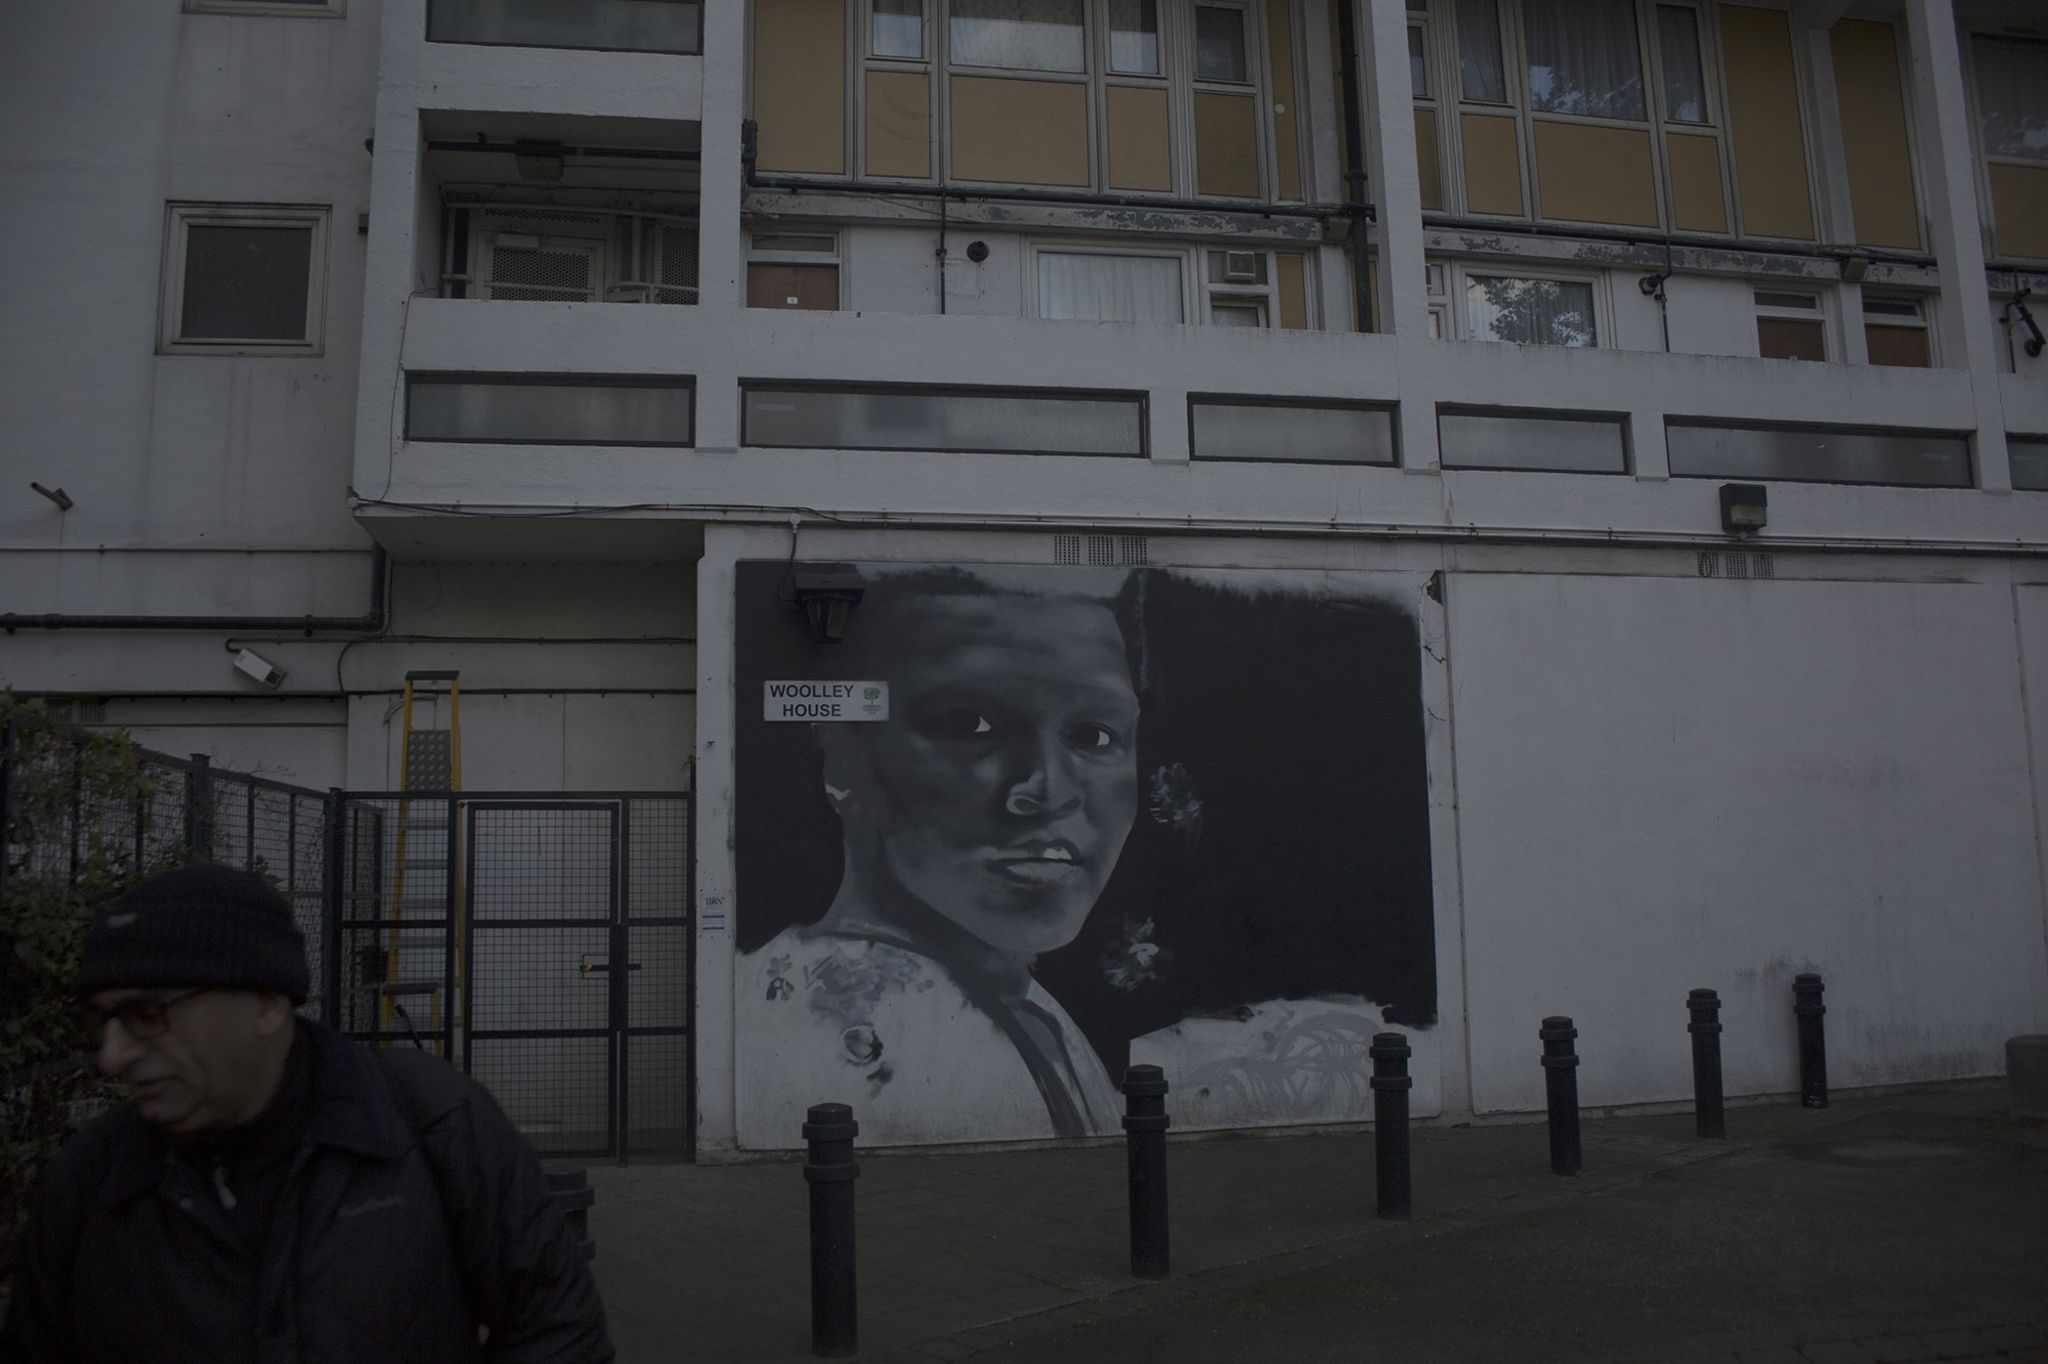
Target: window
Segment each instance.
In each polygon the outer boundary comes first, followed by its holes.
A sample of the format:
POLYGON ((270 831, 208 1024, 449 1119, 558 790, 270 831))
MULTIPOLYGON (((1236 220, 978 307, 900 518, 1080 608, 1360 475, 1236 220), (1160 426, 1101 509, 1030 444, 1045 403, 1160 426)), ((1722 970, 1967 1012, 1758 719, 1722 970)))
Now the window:
POLYGON ((1456 27, 1462 99, 1470 102, 1500 104, 1507 102, 1504 54, 1498 0, 1456 0, 1456 27))
POLYGON ((954 64, 1055 72, 1082 72, 1087 69, 1083 21, 1083 0, 951 0, 949 34, 951 59, 954 64))
POLYGON ((1600 414, 1438 408, 1440 463, 1444 468, 1563 472, 1622 473, 1628 472, 1624 417, 1600 414))
POLYGON ((1196 5, 1196 80, 1242 83, 1248 82, 1249 63, 1247 53, 1245 10, 1236 6, 1196 5))
POLYGON ((1110 392, 1071 392, 1032 390, 758 382, 743 385, 743 444, 759 447, 1144 456, 1145 403, 1142 395, 1110 392))
POLYGON ((177 204, 169 205, 159 346, 164 352, 309 355, 321 352, 326 229, 330 210, 317 206, 255 206, 177 204))
POLYGON ((184 0, 184 10, 189 13, 234 13, 243 14, 340 17, 344 11, 344 0, 184 0))
POLYGON ((873 56, 880 57, 922 60, 924 56, 924 0, 872 0, 870 51, 873 56))
POLYGON ((751 236, 747 276, 747 306, 787 309, 837 311, 840 301, 839 270, 836 235, 828 233, 756 233, 751 236))
POLYGON ((1593 283, 1589 280, 1543 278, 1467 273, 1465 279, 1466 334, 1470 339, 1512 342, 1521 344, 1590 347, 1598 344, 1593 283))
POLYGON ((1866 291, 1862 300, 1869 363, 1876 365, 1926 368, 1932 365, 1930 335, 1922 303, 1918 298, 1878 296, 1866 291))
POLYGON ((1159 21, 1156 0, 1110 0, 1109 14, 1110 26, 1109 70, 1114 73, 1156 76, 1162 74, 1159 21))
POLYGON ((1645 120, 1644 86, 1632 0, 1523 0, 1531 108, 1547 112, 1634 121, 1645 120))
POLYGON ((1041 318, 1136 322, 1180 322, 1185 320, 1181 257, 1042 251, 1037 254, 1038 314, 1041 318))
POLYGON ((1429 313, 1429 335, 1431 339, 1444 339, 1454 334, 1450 322, 1450 306, 1447 290, 1448 267, 1444 263, 1430 262, 1425 264, 1425 284, 1429 313))
POLYGON ((1827 359, 1826 326, 1822 300, 1818 294, 1806 292, 1755 290, 1754 297, 1757 313, 1759 356, 1773 358, 1823 361, 1827 359))
POLYGON ((1976 33, 1970 46, 1983 166, 1983 181, 1997 258, 2048 259, 2048 223, 2039 206, 2048 199, 2048 78, 2048 40, 1976 33))
POLYGON ((430 41, 459 43, 692 54, 701 52, 701 0, 429 0, 427 36, 430 41))
POLYGON ((1313 463, 1349 463, 1392 466, 1397 462, 1392 407, 1321 399, 1309 400, 1197 396, 1190 403, 1190 451, 1195 459, 1313 463))
POLYGON ((1670 123, 1705 124, 1709 121, 1697 11, 1687 6, 1660 4, 1657 8, 1665 117, 1670 123))
POLYGON ((589 377, 468 374, 411 374, 407 386, 406 435, 407 440, 521 444, 652 446, 690 446, 693 442, 693 386, 689 379, 658 376, 589 377))
POLYGON ((2048 491, 2048 436, 2007 434, 2012 483, 2015 489, 2048 491))
POLYGON ((1961 433, 1811 426, 1790 427, 1672 420, 1666 424, 1671 470, 1673 476, 1760 479, 1962 488, 1971 486, 1969 442, 1961 433))

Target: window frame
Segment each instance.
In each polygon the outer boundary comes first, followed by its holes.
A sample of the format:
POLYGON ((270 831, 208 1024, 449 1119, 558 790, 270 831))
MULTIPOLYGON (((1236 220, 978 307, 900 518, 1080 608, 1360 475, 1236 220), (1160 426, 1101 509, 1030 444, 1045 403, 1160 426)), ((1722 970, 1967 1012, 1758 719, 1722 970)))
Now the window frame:
POLYGON ((332 205, 172 202, 166 208, 159 306, 157 354, 311 357, 323 356, 328 244, 332 205), (303 339, 292 341, 260 338, 188 339, 181 335, 189 229, 195 226, 304 228, 309 232, 306 313, 303 339))
POLYGON ((1467 302, 1469 282, 1472 277, 1506 278, 1590 285, 1594 315, 1594 341, 1587 347, 1562 346, 1553 349, 1614 349, 1610 340, 1613 328, 1613 309, 1608 272, 1550 268, 1535 262, 1538 268, 1524 269, 1514 262, 1426 261, 1426 265, 1446 266, 1447 312, 1455 339, 1477 343, 1511 345, 1550 345, 1538 342, 1518 342, 1474 335, 1467 302))
POLYGON ((1972 432, 1945 428, 1914 428, 1844 423, 1777 421, 1667 413, 1664 418, 1665 438, 1668 449, 1672 429, 1745 430, 1767 433, 1809 433, 1824 435, 1943 438, 1963 442, 1964 478, 1960 483, 1920 483, 1875 479, 1800 478, 1777 474, 1745 472, 1683 472, 1676 468, 1669 470, 1672 479, 1709 480, 1737 479, 1767 483, 1796 483, 1858 487, 1885 487, 1927 491, 1971 490, 1980 487, 1979 454, 1972 432))
POLYGON ((1045 319, 1039 310, 1039 262, 1041 255, 1108 255, 1177 260, 1181 266, 1182 319, 1178 322, 1120 323, 1144 326, 1213 326, 1213 304, 1257 304, 1264 318, 1258 330, 1271 333, 1285 332, 1280 315, 1280 257, 1299 257, 1303 270, 1303 325, 1299 331, 1319 331, 1314 251, 1293 252, 1262 244, 1231 244, 1211 242, 1158 243, 1045 237, 1025 242, 1022 288, 1024 296, 1022 317, 1033 320, 1080 321, 1084 319, 1045 319), (1265 277, 1263 282, 1209 281, 1207 274, 1209 252, 1247 251, 1260 257, 1265 277))
POLYGON ((432 37, 432 7, 438 0, 425 0, 426 41, 447 45, 499 48, 512 48, 540 51, 584 51, 636 53, 657 56, 702 56, 704 43, 704 8, 718 0, 698 0, 693 46, 688 48, 622 47, 583 43, 557 44, 520 43, 432 37))
POLYGON ((1758 321, 1775 320, 1813 323, 1819 327, 1823 354, 1817 362, 1802 357, 1762 355, 1761 329, 1758 333, 1759 358, 1817 363, 1834 363, 1839 360, 1842 347, 1832 303, 1832 290, 1817 286, 1808 288, 1789 282, 1779 285, 1753 282, 1751 286, 1752 311, 1758 321), (1813 308, 1803 308, 1781 303, 1767 303, 1763 298, 1767 294, 1811 296, 1813 308))
POLYGON ((1986 256, 1987 262, 2016 262, 2040 264, 2047 256, 2023 256, 2003 250, 1996 237, 1996 201, 1992 190, 1991 171, 1992 165, 2018 165, 2048 169, 2048 158, 2029 158, 1990 154, 1984 142, 1982 104, 1978 93, 1977 38, 2029 41, 2048 47, 2048 28, 1996 29, 1972 23, 1961 30, 1959 43, 1973 158, 1973 176, 1977 191, 1979 215, 1990 248, 1986 256))
POLYGON ((1258 466, 1313 466, 1338 468, 1399 469, 1404 467, 1398 401, 1311 396, 1283 396, 1203 391, 1187 395, 1188 446, 1190 462, 1258 466), (1206 405, 1240 407, 1383 412, 1389 416, 1390 457, 1386 460, 1304 459, 1275 459, 1199 453, 1194 434, 1195 408, 1206 405))
POLYGON ((740 447, 756 449, 809 449, 821 447, 759 443, 750 439, 747 427, 748 396, 756 391, 790 389, 813 393, 879 394, 888 393, 942 397, 1002 397, 1126 403, 1136 408, 1138 447, 1136 451, 1095 451, 1039 450, 1009 447, 908 447, 892 445, 837 445, 823 448, 921 455, 1020 455, 1040 457, 1096 459, 1150 459, 1150 395, 1141 390, 898 382, 870 382, 751 376, 740 379, 741 409, 740 447))
POLYGON ((285 17, 345 18, 346 0, 300 0, 299 4, 286 0, 182 0, 182 12, 190 14, 219 14, 285 17))
POLYGON ((400 389, 404 405, 400 427, 402 443, 550 447, 569 449, 593 449, 614 448, 663 450, 694 449, 701 419, 695 375, 480 371, 427 370, 404 370, 400 389), (686 441, 574 441, 414 435, 412 428, 413 388, 420 382, 451 385, 599 389, 628 387, 682 389, 690 393, 689 433, 686 441))
POLYGON ((1466 403, 1443 402, 1436 404, 1433 415, 1437 426, 1438 448, 1437 467, 1446 474, 1467 472, 1612 478, 1633 478, 1636 462, 1630 413, 1584 409, 1551 409, 1519 405, 1497 406, 1466 403), (1452 464, 1443 459, 1442 420, 1446 415, 1504 420, 1535 420, 1551 422, 1569 422, 1615 428, 1619 435, 1620 467, 1615 469, 1572 469, 1504 465, 1452 464))
MULTIPOLYGON (((1928 362, 1924 368, 1933 369, 1941 368, 1938 331, 1933 327, 1929 313, 1929 297, 1924 295, 1873 290, 1866 287, 1862 292, 1860 311, 1866 338, 1866 358, 1868 354, 1868 332, 1873 327, 1917 331, 1925 337, 1928 362), (1911 315, 1896 312, 1872 314, 1870 306, 1874 304, 1909 305, 1915 310, 1911 315)), ((1889 368, 1923 368, 1915 366, 1885 366, 1889 368)))

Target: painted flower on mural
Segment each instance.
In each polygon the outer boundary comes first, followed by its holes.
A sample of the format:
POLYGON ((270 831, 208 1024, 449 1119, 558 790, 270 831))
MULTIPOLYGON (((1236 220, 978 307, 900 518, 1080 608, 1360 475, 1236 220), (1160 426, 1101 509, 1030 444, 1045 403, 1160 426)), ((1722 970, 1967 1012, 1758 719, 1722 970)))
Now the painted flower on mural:
POLYGON ((1200 834, 1203 805, 1194 788, 1194 779, 1183 763, 1158 766, 1150 776, 1147 794, 1147 807, 1150 818, 1157 824, 1185 836, 1191 841, 1200 834))
POLYGON ((1101 959, 1108 984, 1120 990, 1132 992, 1148 981, 1162 979, 1172 955, 1151 940, 1156 928, 1150 917, 1135 923, 1126 917, 1118 943, 1101 959))

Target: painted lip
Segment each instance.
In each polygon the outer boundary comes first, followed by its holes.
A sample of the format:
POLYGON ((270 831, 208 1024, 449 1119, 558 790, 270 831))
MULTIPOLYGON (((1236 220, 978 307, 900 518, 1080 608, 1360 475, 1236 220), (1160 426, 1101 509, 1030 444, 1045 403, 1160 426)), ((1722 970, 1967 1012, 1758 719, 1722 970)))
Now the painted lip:
POLYGON ((998 874, 1018 884, 1035 888, 1056 889, 1066 887, 1086 876, 1089 865, 1073 844, 1064 840, 1039 840, 1016 845, 997 851, 987 859, 988 865, 998 874))

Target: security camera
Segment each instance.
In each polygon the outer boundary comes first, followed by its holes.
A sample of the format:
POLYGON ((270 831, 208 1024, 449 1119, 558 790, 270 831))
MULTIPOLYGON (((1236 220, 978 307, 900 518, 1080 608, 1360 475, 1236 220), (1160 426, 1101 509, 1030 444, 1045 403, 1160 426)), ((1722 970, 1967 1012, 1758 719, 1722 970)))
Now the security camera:
POLYGON ((237 669, 265 687, 275 690, 280 687, 287 675, 285 670, 250 650, 243 649, 234 654, 233 663, 237 669))

